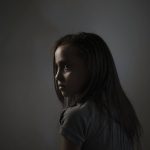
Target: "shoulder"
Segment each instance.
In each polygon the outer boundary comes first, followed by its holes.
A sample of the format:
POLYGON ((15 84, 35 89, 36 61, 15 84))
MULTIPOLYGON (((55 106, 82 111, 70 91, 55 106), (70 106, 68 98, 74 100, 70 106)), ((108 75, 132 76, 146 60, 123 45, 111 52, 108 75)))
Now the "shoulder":
POLYGON ((93 117, 94 113, 96 112, 96 108, 94 102, 88 101, 83 104, 79 104, 73 107, 70 107, 68 108, 63 111, 63 118, 65 119, 72 118, 76 119, 74 118, 81 118, 85 120, 86 121, 90 120, 88 121, 90 121, 91 117, 93 117))
POLYGON ((89 130, 88 130, 91 125, 92 119, 91 114, 92 116, 92 105, 87 102, 83 104, 79 104, 76 106, 67 108, 67 109, 62 112, 60 119, 60 128, 59 132, 65 137, 74 143, 81 145, 85 140, 89 133, 89 130))
POLYGON ((104 124, 103 121, 103 115, 100 115, 99 111, 96 106, 94 102, 92 101, 88 101, 83 104, 79 104, 76 106, 67 108, 67 109, 62 112, 60 119, 60 128, 66 129, 77 130, 78 130, 80 133, 82 129, 82 133, 83 132, 85 136, 87 136, 97 128, 102 128, 100 127, 104 124))
POLYGON ((60 120, 60 124, 61 128, 74 128, 83 129, 87 130, 95 121, 96 115, 97 117, 97 112, 95 106, 94 107, 94 102, 93 102, 88 101, 83 104, 79 104, 73 107, 70 107, 62 111, 64 112, 61 113, 60 120))
POLYGON ((68 108, 63 111, 60 118, 60 128, 59 133, 74 143, 80 145, 86 140, 89 139, 99 132, 99 134, 102 129, 103 120, 95 104, 93 101, 88 101, 83 104, 78 104, 77 106, 71 107, 68 108))

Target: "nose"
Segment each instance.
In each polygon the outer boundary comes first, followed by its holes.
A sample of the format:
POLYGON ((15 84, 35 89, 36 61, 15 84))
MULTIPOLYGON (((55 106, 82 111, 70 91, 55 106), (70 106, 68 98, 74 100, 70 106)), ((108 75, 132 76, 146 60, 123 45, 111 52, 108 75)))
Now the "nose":
POLYGON ((57 71, 55 76, 55 80, 56 80, 59 81, 57 80, 61 81, 63 78, 63 77, 60 71, 57 71))

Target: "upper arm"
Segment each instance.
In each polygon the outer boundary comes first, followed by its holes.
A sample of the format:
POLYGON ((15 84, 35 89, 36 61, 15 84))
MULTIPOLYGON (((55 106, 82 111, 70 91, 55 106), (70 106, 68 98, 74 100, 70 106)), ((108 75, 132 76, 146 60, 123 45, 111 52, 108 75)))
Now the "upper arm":
POLYGON ((81 146, 84 142, 86 137, 87 125, 86 120, 81 111, 77 110, 73 111, 66 111, 63 116, 60 122, 60 126, 59 133, 61 134, 62 144, 65 145, 66 145, 67 142, 67 145, 72 145, 72 144, 68 142, 63 138, 65 138, 73 143, 74 143, 74 148, 77 144, 78 145, 81 147, 81 146))
POLYGON ((61 150, 81 150, 81 148, 86 139, 88 135, 88 131, 90 119, 88 118, 87 117, 86 111, 83 109, 79 109, 81 108, 73 107, 75 108, 71 108, 65 111, 61 117, 60 122, 60 127, 59 132, 61 136, 61 150))
POLYGON ((81 150, 81 146, 73 143, 67 139, 63 136, 61 134, 60 141, 60 147, 61 145, 60 150, 81 150))

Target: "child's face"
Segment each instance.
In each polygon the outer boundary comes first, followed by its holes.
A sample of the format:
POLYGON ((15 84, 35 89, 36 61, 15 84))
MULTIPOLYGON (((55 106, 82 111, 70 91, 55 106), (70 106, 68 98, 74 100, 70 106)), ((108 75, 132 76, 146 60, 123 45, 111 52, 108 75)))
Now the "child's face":
POLYGON ((74 47, 66 45, 62 45, 57 48, 55 52, 55 56, 56 72, 55 79, 57 82, 59 89, 64 97, 75 96, 73 95, 79 94, 84 90, 87 85, 89 77, 89 76, 86 64, 78 54, 78 49, 74 47))

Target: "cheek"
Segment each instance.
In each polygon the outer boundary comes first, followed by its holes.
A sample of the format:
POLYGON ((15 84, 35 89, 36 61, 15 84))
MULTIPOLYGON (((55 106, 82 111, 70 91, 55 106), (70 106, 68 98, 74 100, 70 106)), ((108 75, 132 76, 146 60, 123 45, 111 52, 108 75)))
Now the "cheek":
POLYGON ((71 89, 75 87, 76 87, 79 82, 79 80, 78 82, 79 77, 76 72, 67 72, 63 75, 65 82, 65 84, 69 90, 70 87, 71 89))
POLYGON ((65 80, 66 85, 67 83, 72 81, 74 77, 73 76, 72 72, 68 72, 63 75, 63 76, 65 80))
POLYGON ((76 73, 71 73, 66 75, 65 77, 66 81, 66 83, 68 86, 68 88, 76 90, 78 90, 82 89, 85 85, 85 83, 86 85, 88 81, 87 76, 84 75, 80 72, 74 72, 76 73))
POLYGON ((81 67, 83 68, 76 68, 78 69, 75 68, 74 70, 70 71, 64 73, 63 76, 65 80, 65 82, 70 82, 71 83, 75 82, 75 84, 82 84, 86 82, 89 77, 88 78, 89 74, 88 76, 88 72, 85 68, 81 67))

